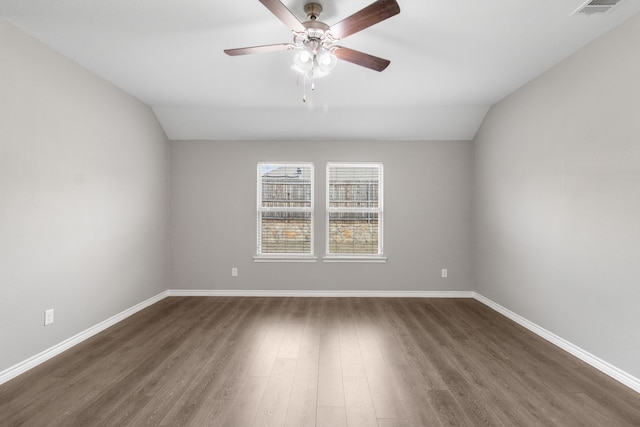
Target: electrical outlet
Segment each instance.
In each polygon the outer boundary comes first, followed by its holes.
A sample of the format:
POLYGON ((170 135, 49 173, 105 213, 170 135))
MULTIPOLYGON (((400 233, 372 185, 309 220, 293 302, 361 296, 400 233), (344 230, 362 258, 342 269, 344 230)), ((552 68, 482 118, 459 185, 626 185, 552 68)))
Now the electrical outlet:
POLYGON ((44 325, 46 326, 51 325, 54 321, 54 309, 49 309, 45 311, 44 325))
POLYGON ((448 276, 448 270, 446 269, 441 269, 441 278, 447 278, 448 276))
POLYGON ((238 268, 234 267, 232 269, 231 275, 232 273, 232 277, 234 277, 238 276, 238 268))

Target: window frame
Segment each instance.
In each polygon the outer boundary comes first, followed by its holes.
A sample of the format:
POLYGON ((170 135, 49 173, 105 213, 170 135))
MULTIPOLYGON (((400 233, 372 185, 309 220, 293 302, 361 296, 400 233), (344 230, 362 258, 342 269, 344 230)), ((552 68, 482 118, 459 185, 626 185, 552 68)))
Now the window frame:
POLYGON ((257 205, 256 212, 256 238, 256 254, 254 257, 254 262, 315 262, 316 258, 315 253, 315 243, 314 230, 315 226, 314 215, 315 174, 313 162, 283 161, 261 161, 257 163, 257 170, 256 201, 257 205), (308 167, 310 170, 310 206, 306 207, 285 207, 275 208, 262 206, 262 178, 261 170, 264 165, 283 166, 297 166, 308 167), (262 253, 262 216, 263 212, 289 212, 310 213, 310 253, 262 253))
POLYGON ((383 238, 384 226, 384 168, 382 162, 326 162, 326 186, 325 190, 326 194, 325 207, 325 254, 323 258, 323 262, 386 262, 387 258, 384 252, 384 242, 383 238), (378 254, 372 254, 330 253, 331 228, 330 227, 330 214, 336 212, 364 212, 377 213, 378 217, 378 254), (374 167, 379 169, 378 190, 378 208, 346 208, 330 207, 330 201, 331 176, 330 171, 331 167, 366 168, 374 167))

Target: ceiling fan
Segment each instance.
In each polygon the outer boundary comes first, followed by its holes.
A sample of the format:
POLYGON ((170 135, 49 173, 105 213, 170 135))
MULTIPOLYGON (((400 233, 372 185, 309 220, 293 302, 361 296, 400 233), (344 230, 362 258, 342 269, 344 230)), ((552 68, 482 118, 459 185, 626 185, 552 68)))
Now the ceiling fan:
POLYGON ((377 71, 382 71, 390 64, 389 60, 337 45, 338 41, 394 16, 401 11, 396 0, 378 0, 350 16, 335 24, 330 26, 318 20, 323 7, 318 3, 307 3, 303 8, 309 20, 301 23, 292 12, 279 0, 258 0, 293 32, 293 43, 284 43, 223 50, 226 54, 232 56, 282 51, 297 50, 294 56, 294 69, 310 79, 327 75, 333 68, 339 59, 377 71))

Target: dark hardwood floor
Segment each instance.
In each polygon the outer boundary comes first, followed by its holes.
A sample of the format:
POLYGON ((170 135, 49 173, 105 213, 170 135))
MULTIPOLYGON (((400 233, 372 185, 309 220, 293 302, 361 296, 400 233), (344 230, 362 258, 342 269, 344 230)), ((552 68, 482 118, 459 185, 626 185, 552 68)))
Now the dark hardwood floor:
POLYGON ((476 301, 466 299, 269 298, 169 297, 5 384, 0 387, 0 425, 5 426, 332 426, 599 426, 640 426, 640 395, 613 380, 476 301))

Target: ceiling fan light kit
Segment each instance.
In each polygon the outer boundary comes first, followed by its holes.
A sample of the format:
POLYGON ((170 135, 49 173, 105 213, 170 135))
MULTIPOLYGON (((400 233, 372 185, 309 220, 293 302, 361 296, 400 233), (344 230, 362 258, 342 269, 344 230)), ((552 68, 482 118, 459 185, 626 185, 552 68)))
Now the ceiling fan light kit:
MULTIPOLYGON (((314 89, 313 80, 330 74, 339 59, 377 71, 382 71, 390 64, 388 60, 337 45, 336 42, 400 13, 400 8, 395 0, 378 0, 334 25, 330 26, 318 20, 323 9, 320 3, 307 3, 304 8, 308 21, 300 22, 286 6, 279 0, 258 0, 293 31, 293 43, 257 46, 224 50, 226 54, 232 56, 282 51, 295 50, 292 68, 303 76, 305 87, 308 81, 314 89)), ((306 93, 302 100, 306 101, 306 93)))

